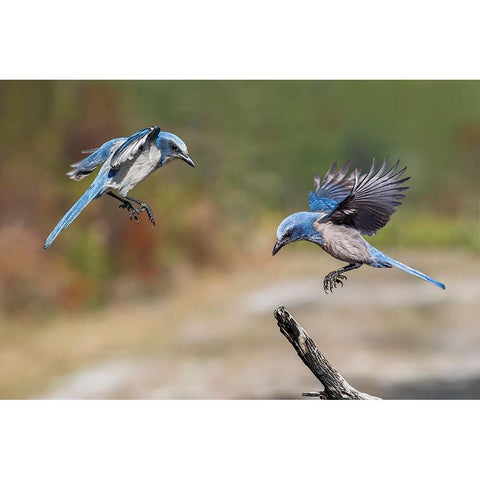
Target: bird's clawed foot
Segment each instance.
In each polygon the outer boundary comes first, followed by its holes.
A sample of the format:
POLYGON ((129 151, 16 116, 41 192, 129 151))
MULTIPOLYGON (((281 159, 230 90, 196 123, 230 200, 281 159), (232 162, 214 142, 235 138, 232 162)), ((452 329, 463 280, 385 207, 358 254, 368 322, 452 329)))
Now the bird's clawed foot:
POLYGON ((148 218, 154 227, 155 225, 155 220, 152 212, 150 208, 146 203, 142 203, 141 205, 142 205, 139 211, 145 211, 147 214, 148 218))
POLYGON ((142 211, 139 209, 135 208, 132 204, 132 203, 125 201, 119 205, 119 208, 127 209, 128 214, 130 220, 135 219, 135 220, 138 224, 139 222, 138 214, 142 211))
POLYGON ((128 201, 125 201, 119 205, 119 208, 127 209, 128 214, 130 220, 135 219, 136 222, 139 223, 139 219, 138 215, 142 212, 145 211, 151 223, 155 226, 155 222, 153 214, 150 208, 146 203, 142 203, 140 208, 135 208, 132 203, 128 201))
POLYGON ((337 288, 340 284, 343 288, 343 281, 347 281, 347 277, 343 275, 338 271, 337 270, 332 272, 331 272, 325 276, 323 284, 325 293, 329 291, 333 294, 333 288, 337 288))

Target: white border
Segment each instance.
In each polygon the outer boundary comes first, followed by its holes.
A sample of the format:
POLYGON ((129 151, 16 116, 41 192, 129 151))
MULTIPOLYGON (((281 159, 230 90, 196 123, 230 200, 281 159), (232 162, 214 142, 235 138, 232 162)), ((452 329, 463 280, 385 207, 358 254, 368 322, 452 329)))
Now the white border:
POLYGON ((247 479, 266 478, 377 478, 381 479, 430 478, 471 478, 477 470, 478 401, 431 401, 335 402, 306 400, 302 401, 7 401, 0 404, 1 444, 2 459, 0 466, 0 478, 57 478, 61 479, 110 478, 209 478, 247 479))
POLYGON ((2 47, 1 78, 120 79, 437 79, 475 79, 480 77, 478 57, 478 16, 475 2, 459 1, 451 3, 406 0, 401 3, 369 0, 332 2, 298 0, 294 2, 281 1, 271 2, 262 1, 224 2, 208 0, 200 2, 178 0, 171 2, 147 0, 138 4, 119 0, 114 3, 88 0, 72 5, 53 1, 35 2, 28 0, 9 4, 2 8, 3 21, 0 36, 2 47))

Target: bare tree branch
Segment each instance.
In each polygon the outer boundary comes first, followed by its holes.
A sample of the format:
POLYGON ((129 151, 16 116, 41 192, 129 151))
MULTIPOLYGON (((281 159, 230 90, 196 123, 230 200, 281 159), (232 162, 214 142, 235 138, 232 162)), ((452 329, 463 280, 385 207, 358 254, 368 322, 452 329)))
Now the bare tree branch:
POLYGON ((366 400, 378 400, 379 398, 358 391, 351 386, 347 382, 338 371, 337 372, 318 349, 313 341, 302 327, 295 320, 283 305, 275 310, 274 315, 281 332, 294 347, 298 355, 304 363, 324 386, 324 390, 320 392, 307 392, 302 395, 307 396, 313 396, 323 399, 343 399, 366 400))

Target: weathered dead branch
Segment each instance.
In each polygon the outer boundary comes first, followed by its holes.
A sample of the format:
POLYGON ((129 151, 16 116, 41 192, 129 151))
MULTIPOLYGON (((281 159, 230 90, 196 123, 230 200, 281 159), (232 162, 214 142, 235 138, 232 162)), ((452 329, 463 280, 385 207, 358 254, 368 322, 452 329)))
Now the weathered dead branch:
POLYGON ((348 383, 339 372, 335 369, 318 349, 312 339, 300 325, 295 320, 283 305, 275 310, 274 315, 281 332, 294 347, 298 355, 304 363, 324 386, 324 390, 319 392, 309 392, 303 393, 303 396, 313 396, 322 399, 341 399, 364 400, 378 400, 379 398, 358 391, 350 385, 348 383))

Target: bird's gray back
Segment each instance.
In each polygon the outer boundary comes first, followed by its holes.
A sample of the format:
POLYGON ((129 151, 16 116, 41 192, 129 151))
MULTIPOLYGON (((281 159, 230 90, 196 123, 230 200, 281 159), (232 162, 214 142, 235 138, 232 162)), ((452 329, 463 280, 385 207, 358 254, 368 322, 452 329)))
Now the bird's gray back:
POLYGON ((352 228, 341 225, 337 225, 330 222, 314 222, 314 229, 321 234, 325 241, 321 246, 325 251, 335 258, 350 263, 371 263, 373 260, 370 250, 370 246, 366 240, 362 237, 358 231, 352 228))

